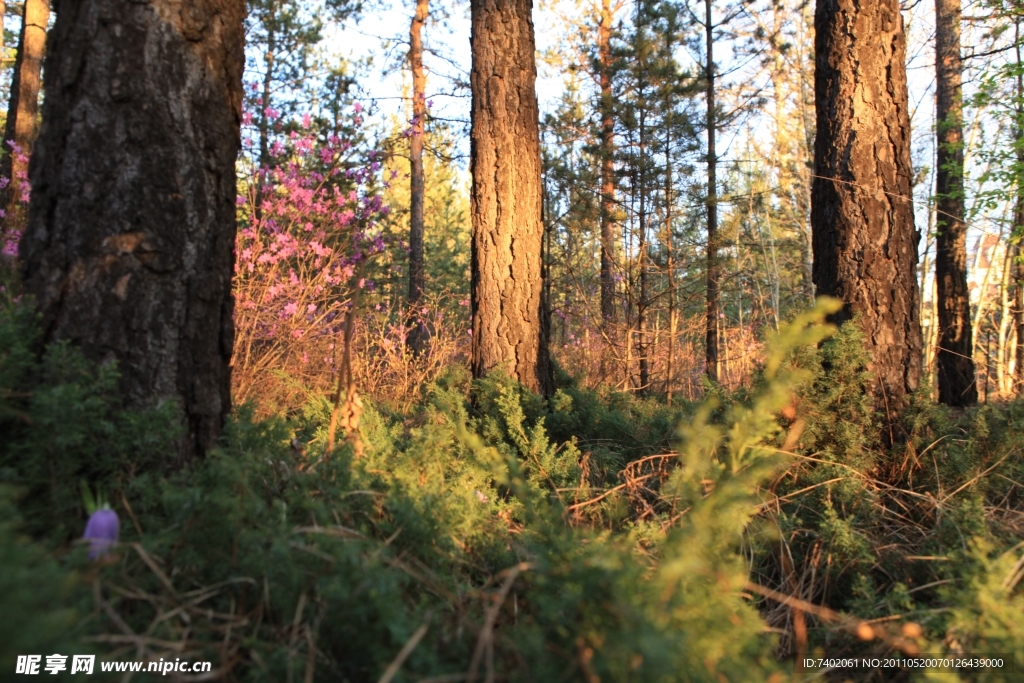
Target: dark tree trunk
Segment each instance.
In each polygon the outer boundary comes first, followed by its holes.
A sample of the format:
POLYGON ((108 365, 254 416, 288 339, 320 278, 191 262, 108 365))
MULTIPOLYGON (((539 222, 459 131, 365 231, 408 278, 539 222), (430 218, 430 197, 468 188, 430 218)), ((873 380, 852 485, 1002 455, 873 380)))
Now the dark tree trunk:
POLYGON ((717 180, 715 89, 715 79, 713 55, 713 39, 712 0, 705 0, 706 60, 705 68, 707 116, 706 123, 708 142, 707 158, 708 170, 706 210, 707 214, 707 265, 706 290, 706 375, 713 382, 719 381, 720 366, 719 349, 720 327, 720 303, 718 251, 717 180))
POLYGON ((410 51, 409 56, 413 87, 413 111, 412 134, 410 140, 410 182, 409 289, 408 300, 412 325, 408 339, 408 347, 418 355, 424 348, 426 331, 420 320, 418 302, 422 299, 425 283, 424 247, 424 198, 425 190, 423 157, 426 108, 425 97, 425 76, 423 62, 422 30, 429 12, 429 0, 417 0, 415 14, 410 26, 410 51))
POLYGON ((38 129, 37 125, 42 61, 45 52, 46 34, 50 11, 49 0, 25 0, 22 25, 20 33, 3 140, 3 155, 0 159, 0 177, 8 179, 9 183, 0 194, 0 206, 5 212, 5 224, 10 229, 18 229, 23 226, 25 210, 21 202, 22 183, 27 181, 27 160, 31 153, 38 129), (8 141, 14 141, 16 148, 12 149, 8 141))
MULTIPOLYGON (((649 343, 647 334, 649 297, 649 273, 647 231, 648 227, 647 196, 647 189, 645 169, 647 163, 646 156, 645 126, 646 110, 641 109, 639 115, 639 144, 640 154, 638 174, 639 180, 639 205, 638 218, 639 238, 638 242, 639 292, 637 303, 637 320, 636 324, 637 336, 637 353, 639 360, 639 391, 643 394, 648 393, 650 380, 649 343)), ((641 94, 644 86, 641 82, 641 94)))
MULTIPOLYGON (((676 325, 675 294, 673 235, 673 204, 672 191, 673 169, 671 156, 672 152, 672 145, 671 128, 666 128, 664 195, 665 206, 664 215, 664 235, 662 239, 666 253, 666 267, 669 323, 667 356, 666 363, 666 400, 668 405, 672 405, 674 381, 674 360, 676 325)), ((670 110, 670 100, 666 92, 666 111, 670 110)))
POLYGON ((877 406, 894 420, 906 394, 918 387, 921 373, 922 336, 919 319, 920 300, 916 275, 918 234, 915 228, 911 191, 912 175, 903 25, 898 0, 858 3, 853 0, 818 0, 815 19, 817 133, 812 201, 814 280, 818 294, 840 298, 845 306, 835 319, 841 324, 858 312, 877 381, 877 406))
POLYGON ((472 248, 472 369, 476 377, 504 364, 511 376, 532 390, 548 395, 553 390, 543 306, 542 244, 543 240, 541 168, 536 81, 535 47, 531 0, 471 0, 472 47, 472 117, 471 150, 473 243, 472 248))
POLYGON ((117 362, 127 405, 144 408, 171 399, 179 405, 184 430, 178 455, 184 460, 215 446, 230 405, 229 363, 233 338, 231 284, 235 231, 236 159, 240 146, 244 0, 149 0, 58 0, 55 4, 57 19, 48 43, 43 124, 31 163, 32 197, 27 230, 21 244, 26 289, 41 309, 46 338, 72 340, 92 359, 117 362))
POLYGON ((967 270, 965 208, 963 177, 962 94, 962 68, 960 46, 960 0, 936 0, 936 114, 937 158, 936 185, 936 278, 939 334, 936 360, 938 379, 939 401, 950 406, 971 405, 977 401, 967 270))
MULTIPOLYGON (((274 0, 270 0, 267 4, 266 9, 267 22, 266 26, 267 34, 267 47, 264 56, 266 72, 265 70, 262 91, 262 100, 259 115, 259 141, 260 153, 259 162, 262 169, 268 169, 272 165, 269 142, 271 121, 267 111, 271 106, 272 91, 277 44, 277 36, 276 31, 277 25, 276 4, 274 0)), ((257 210, 260 210, 262 201, 257 201, 257 210)))
POLYGON ((602 0, 601 18, 598 30, 598 39, 600 94, 600 110, 602 123, 601 140, 601 250, 600 273, 601 309, 602 320, 606 325, 615 320, 614 289, 614 267, 615 213, 614 148, 614 105, 612 91, 612 66, 611 43, 612 13, 610 0, 602 0))

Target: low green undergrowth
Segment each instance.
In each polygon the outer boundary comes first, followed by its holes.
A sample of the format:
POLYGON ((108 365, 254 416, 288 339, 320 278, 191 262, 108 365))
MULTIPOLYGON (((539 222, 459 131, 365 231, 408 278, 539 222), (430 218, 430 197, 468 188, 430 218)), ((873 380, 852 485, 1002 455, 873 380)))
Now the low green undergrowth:
MULTIPOLYGON (((824 307, 799 319, 779 336, 754 386, 691 406, 584 391, 567 378, 546 402, 498 374, 476 382, 456 367, 424 390, 426 400, 401 414, 368 400, 361 427, 362 457, 347 444, 326 453, 330 404, 314 397, 291 419, 254 420, 251 407, 240 406, 225 429, 222 446, 182 471, 164 459, 176 432, 168 408, 138 414, 118 409, 114 369, 92 367, 65 345, 41 353, 30 314, 9 306, 0 321, 0 508, 0 547, 5 561, 0 613, 16 615, 17 631, 0 641, 0 671, 13 671, 16 654, 98 652, 102 660, 209 660, 218 679, 245 681, 780 681, 791 678, 795 653, 913 651, 1015 653, 1024 665, 1021 591, 1020 437, 1024 406, 984 407, 956 417, 918 400, 903 416, 908 439, 893 453, 881 448, 879 423, 866 400, 866 361, 852 328, 825 342, 824 307), (91 563, 77 538, 87 518, 78 488, 82 481, 102 493, 121 517, 121 544, 103 560, 91 563), (855 635, 864 620, 880 620, 867 641, 855 635), (790 597, 837 612, 809 613, 790 597), (799 613, 807 624, 806 636, 793 630, 799 613)), ((872 672, 843 672, 845 678, 868 680, 872 672)), ((1014 680, 992 672, 976 680, 1014 680)))

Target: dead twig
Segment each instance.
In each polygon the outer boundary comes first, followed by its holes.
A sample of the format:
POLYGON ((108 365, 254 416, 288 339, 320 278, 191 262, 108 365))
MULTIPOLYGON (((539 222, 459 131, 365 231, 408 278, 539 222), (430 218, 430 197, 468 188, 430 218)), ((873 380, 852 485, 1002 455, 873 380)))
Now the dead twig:
MULTIPOLYGON (((506 578, 499 590, 495 600, 488 610, 478 638, 466 677, 469 683, 476 681, 478 669, 482 658, 487 647, 492 645, 494 625, 501 607, 509 592, 517 576, 522 572, 532 567, 530 563, 522 562, 507 570, 506 578)), ((493 680, 493 670, 488 670, 488 678, 493 680)))
POLYGON ((863 640, 871 640, 878 639, 890 647, 911 656, 920 655, 920 648, 914 643, 902 638, 893 638, 882 629, 874 627, 869 623, 834 611, 826 607, 817 605, 748 581, 745 586, 746 590, 786 605, 793 609, 797 609, 816 616, 824 621, 836 624, 841 628, 863 640))
POLYGON ((413 651, 426 634, 429 627, 429 614, 424 621, 412 635, 385 670, 378 683, 390 683, 400 669, 403 663, 413 651))

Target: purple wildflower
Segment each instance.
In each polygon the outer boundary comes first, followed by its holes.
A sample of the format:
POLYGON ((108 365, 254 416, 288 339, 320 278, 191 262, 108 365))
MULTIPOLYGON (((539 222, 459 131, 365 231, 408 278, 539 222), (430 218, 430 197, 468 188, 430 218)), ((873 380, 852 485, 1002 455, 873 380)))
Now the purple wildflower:
POLYGON ((104 507, 95 511, 89 518, 83 537, 90 541, 90 547, 89 558, 94 560, 99 558, 111 549, 118 539, 119 531, 119 519, 116 513, 108 507, 104 507))

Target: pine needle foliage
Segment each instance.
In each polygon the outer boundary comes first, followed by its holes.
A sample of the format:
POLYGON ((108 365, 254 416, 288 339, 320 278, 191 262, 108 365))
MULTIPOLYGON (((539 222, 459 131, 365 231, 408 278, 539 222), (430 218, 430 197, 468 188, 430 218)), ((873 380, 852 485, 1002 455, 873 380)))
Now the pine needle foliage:
MULTIPOLYGON (((217 679, 245 681, 324 681, 425 680, 589 681, 782 681, 792 676, 790 608, 751 596, 752 583, 838 610, 853 620, 895 616, 923 628, 917 645, 935 652, 1024 652, 1020 621, 1019 492, 989 474, 1022 481, 1018 442, 1024 411, 1019 406, 975 411, 960 422, 922 405, 908 412, 904 467, 869 438, 874 418, 863 399, 870 376, 851 325, 826 342, 833 330, 822 324, 832 305, 824 301, 771 339, 757 382, 740 393, 721 393, 698 405, 658 406, 653 400, 584 391, 567 379, 550 400, 541 400, 499 373, 477 381, 457 366, 423 389, 425 399, 404 412, 368 399, 361 428, 361 458, 348 445, 326 452, 330 404, 314 394, 291 418, 255 419, 253 406, 239 406, 219 448, 181 472, 161 462, 159 440, 173 437, 175 427, 161 410, 132 416, 117 408, 116 369, 92 367, 65 345, 39 353, 33 318, 17 305, 5 310, 0 329, 5 345, 0 367, 3 444, 0 543, 6 565, 0 610, 20 620, 0 663, 40 646, 120 660, 174 658, 212 661, 217 679), (86 519, 77 479, 102 492, 122 518, 121 543, 106 560, 93 564, 76 538, 86 519), (671 440, 662 434, 671 421, 680 425, 671 440), (903 475, 881 482, 881 471, 903 475)), ((810 618, 808 652, 868 647, 831 623, 810 618)), ((870 672, 852 672, 847 679, 868 680, 870 672)), ((976 680, 1013 680, 992 672, 976 680)))

